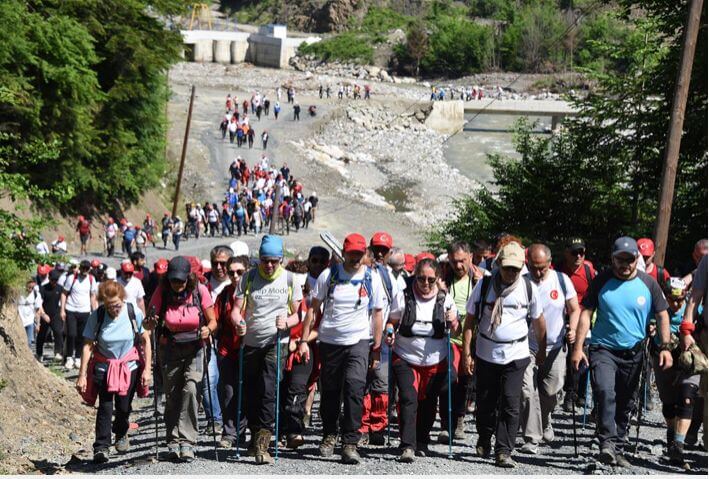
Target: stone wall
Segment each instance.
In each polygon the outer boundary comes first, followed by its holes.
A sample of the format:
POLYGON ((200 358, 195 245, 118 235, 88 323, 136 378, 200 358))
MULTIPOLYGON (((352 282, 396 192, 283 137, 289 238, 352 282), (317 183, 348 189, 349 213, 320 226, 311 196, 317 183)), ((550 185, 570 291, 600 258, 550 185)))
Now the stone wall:
POLYGON ((432 108, 425 121, 425 125, 438 132, 444 134, 454 134, 462 128, 464 124, 464 101, 436 101, 432 103, 432 108))

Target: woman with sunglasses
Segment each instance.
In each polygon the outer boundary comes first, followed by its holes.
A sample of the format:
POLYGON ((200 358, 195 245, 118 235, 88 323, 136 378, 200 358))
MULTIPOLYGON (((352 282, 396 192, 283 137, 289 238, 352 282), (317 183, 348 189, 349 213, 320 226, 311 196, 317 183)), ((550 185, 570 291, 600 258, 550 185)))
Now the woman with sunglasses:
MULTIPOLYGON (((237 325, 231 321, 231 311, 234 305, 236 288, 248 268, 248 256, 236 256, 228 259, 226 267, 230 282, 217 297, 215 303, 215 308, 219 330, 217 357, 220 381, 217 390, 222 411, 223 429, 220 443, 222 447, 231 448, 235 442, 237 435, 244 431, 236 424, 238 391, 239 351, 241 344, 241 335, 237 331, 237 325)), ((242 409, 241 420, 245 419, 243 412, 244 401, 242 397, 242 409)))
MULTIPOLYGON (((416 456, 423 457, 427 456, 431 430, 436 416, 438 396, 447 392, 448 350, 446 336, 446 328, 456 329, 458 325, 454 300, 448 293, 438 287, 441 269, 438 262, 427 258, 418 262, 412 277, 406 278, 406 289, 394 297, 387 327, 388 331, 396 330, 396 339, 391 332, 386 341, 393 346, 392 368, 399 391, 399 409, 401 462, 412 463, 416 456)), ((454 357, 453 367, 454 371, 458 362, 454 357)))
POLYGON ((185 256, 176 256, 170 260, 167 271, 150 302, 150 316, 145 323, 145 327, 151 330, 157 326, 159 362, 162 366, 163 386, 166 397, 165 418, 169 459, 190 462, 195 458, 194 450, 198 437, 198 404, 197 391, 204 372, 203 342, 216 330, 217 324, 211 297, 207 287, 199 283, 196 275, 191 272, 191 264, 185 256))

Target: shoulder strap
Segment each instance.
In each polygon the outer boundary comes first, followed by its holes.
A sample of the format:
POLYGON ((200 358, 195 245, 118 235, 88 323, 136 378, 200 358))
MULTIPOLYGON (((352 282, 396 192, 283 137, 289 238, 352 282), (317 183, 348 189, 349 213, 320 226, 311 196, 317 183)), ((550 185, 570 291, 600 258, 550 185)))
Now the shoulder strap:
POLYGON ((387 298, 389 304, 391 304, 393 296, 393 288, 390 276, 387 268, 385 265, 377 264, 376 268, 380 275, 381 276, 387 298))
POLYGON ((290 271, 286 270, 287 278, 287 282, 288 292, 287 301, 288 313, 291 314, 293 313, 291 306, 293 294, 294 284, 294 274, 290 271))
POLYGON ((492 280, 492 276, 484 276, 482 281, 480 298, 476 304, 475 309, 475 317, 477 321, 481 321, 481 315, 483 311, 482 306, 487 296, 492 280))
POLYGON ((588 264, 587 265, 584 261, 583 265, 586 279, 588 284, 590 285, 590 284, 593 279, 593 275, 591 269, 588 264))
POLYGON ((199 290, 199 284, 197 284, 192 292, 192 302, 193 306, 197 306, 199 310, 200 322, 200 327, 204 325, 204 318, 205 320, 204 312, 202 307, 201 298, 201 294, 199 290))
POLYGON ((96 311, 97 311, 97 325, 94 337, 94 342, 98 342, 100 332, 105 319, 105 316, 106 310, 104 305, 100 305, 96 311))
POLYGON ((245 311, 247 307, 247 303, 250 296, 251 290, 251 286, 254 280, 257 273, 257 267, 249 270, 247 274, 245 287, 244 294, 244 299, 242 303, 242 316, 245 311))
POLYGON ((562 290, 564 302, 566 301, 567 290, 563 273, 557 270, 556 269, 556 273, 561 290, 562 290))
POLYGON ((657 280, 658 284, 662 285, 664 281, 664 272, 665 272, 664 268, 660 266, 656 266, 657 270, 657 280))
POLYGON ((531 301, 533 296, 532 289, 532 285, 531 280, 527 274, 523 275, 523 279, 525 283, 528 302, 527 305, 527 318, 526 316, 528 327, 531 323, 532 319, 531 314, 531 301))

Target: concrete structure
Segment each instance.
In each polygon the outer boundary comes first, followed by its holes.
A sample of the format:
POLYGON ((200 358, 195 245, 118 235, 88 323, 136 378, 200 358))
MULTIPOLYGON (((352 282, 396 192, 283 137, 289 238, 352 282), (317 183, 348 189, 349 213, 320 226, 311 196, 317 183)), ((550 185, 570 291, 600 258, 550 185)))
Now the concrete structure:
POLYGON ((432 109, 423 123, 430 128, 442 134, 453 134, 457 132, 463 127, 464 121, 464 102, 460 100, 452 101, 436 101, 431 104, 432 109))
POLYGON ((464 113, 469 114, 481 114, 523 116, 550 116, 552 119, 552 130, 556 130, 560 121, 567 116, 576 116, 579 112, 573 108, 571 104, 565 101, 555 100, 502 100, 484 99, 486 100, 469 102, 465 103, 464 113))
POLYGON ((298 48, 302 43, 313 43, 320 41, 319 37, 296 38, 287 36, 287 31, 285 25, 268 25, 259 27, 258 33, 251 33, 235 31, 195 30, 185 30, 181 32, 186 49, 185 58, 197 62, 215 62, 225 64, 233 63, 250 62, 260 66, 279 68, 289 68, 288 60, 295 55, 298 48))

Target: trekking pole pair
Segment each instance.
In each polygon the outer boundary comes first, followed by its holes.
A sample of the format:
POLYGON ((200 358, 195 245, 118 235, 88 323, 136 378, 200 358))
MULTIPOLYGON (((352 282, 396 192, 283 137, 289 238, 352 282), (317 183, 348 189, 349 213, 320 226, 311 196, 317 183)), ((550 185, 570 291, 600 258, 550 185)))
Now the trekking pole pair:
MULTIPOLYGON (((393 398, 393 371, 392 356, 393 344, 389 344, 387 349, 388 371, 387 383, 388 389, 387 421, 387 446, 391 446, 391 413, 393 398)), ((394 333, 393 329, 390 325, 386 330, 387 338, 391 338, 394 333)))
MULTIPOLYGON (((207 392, 209 400, 210 408, 213 409, 213 401, 209 371, 209 367, 211 348, 211 342, 209 339, 202 341, 202 348, 204 364, 204 372, 206 376, 207 388, 207 392)), ((213 443, 215 455, 215 459, 219 462, 218 449, 216 435, 216 429, 213 416, 212 415, 211 426, 213 439, 213 443)))

